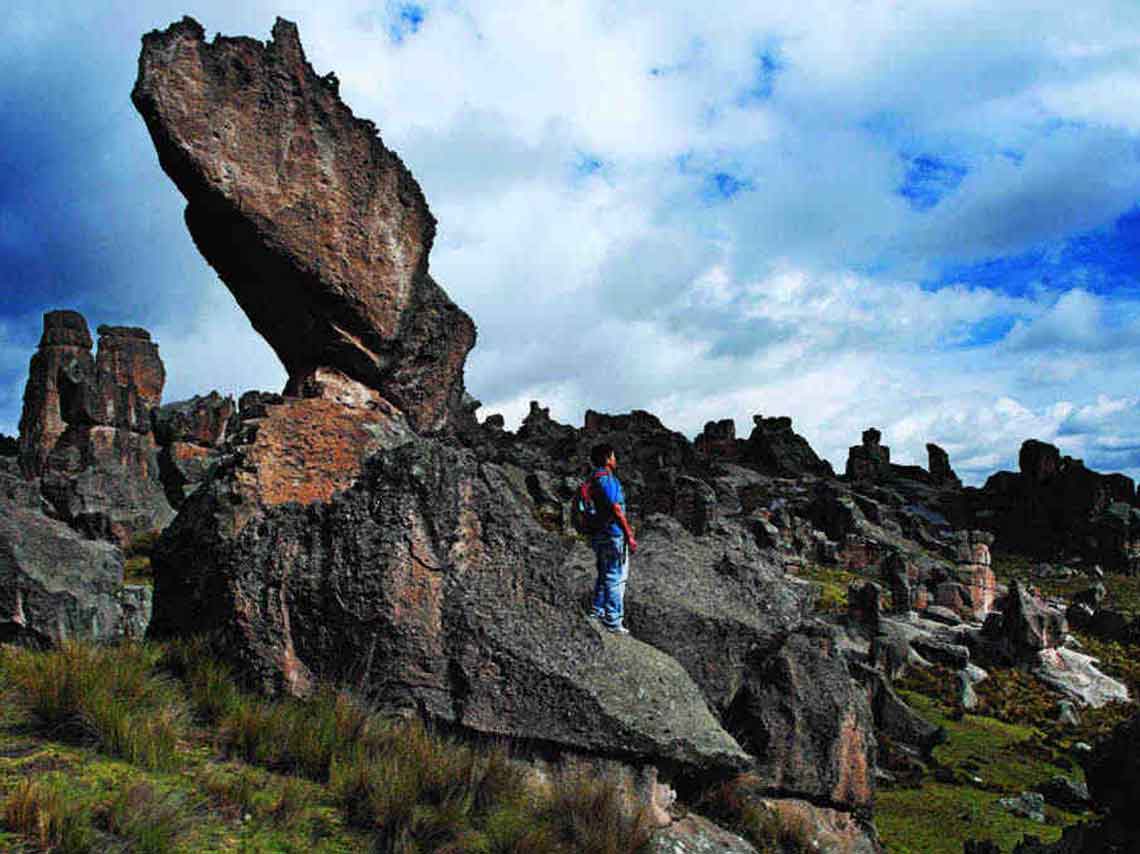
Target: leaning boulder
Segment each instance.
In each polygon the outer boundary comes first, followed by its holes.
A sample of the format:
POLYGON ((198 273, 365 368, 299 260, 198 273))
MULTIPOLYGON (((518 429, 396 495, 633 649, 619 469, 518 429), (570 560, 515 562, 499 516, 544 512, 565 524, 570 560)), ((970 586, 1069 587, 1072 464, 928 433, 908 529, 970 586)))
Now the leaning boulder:
POLYGON ((187 199, 186 222, 196 244, 285 366, 293 394, 319 369, 331 369, 378 391, 404 411, 414 429, 435 432, 470 414, 463 406, 463 364, 475 338, 474 324, 429 276, 427 263, 437 224, 416 181, 398 157, 384 146, 373 123, 357 118, 339 98, 335 76, 318 77, 304 56, 296 25, 278 18, 270 41, 219 37, 207 43, 202 25, 186 17, 166 29, 145 35, 132 100, 146 122, 163 168, 187 199))

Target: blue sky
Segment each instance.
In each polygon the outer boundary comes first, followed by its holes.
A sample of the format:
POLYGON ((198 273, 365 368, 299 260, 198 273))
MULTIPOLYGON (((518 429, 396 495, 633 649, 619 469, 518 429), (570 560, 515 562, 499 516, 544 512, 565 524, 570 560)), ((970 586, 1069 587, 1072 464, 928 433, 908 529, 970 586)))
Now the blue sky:
POLYGON ((169 373, 165 399, 283 385, 284 372, 192 245, 182 221, 182 199, 160 170, 145 129, 129 103, 141 34, 189 13, 211 32, 267 38, 276 14, 295 20, 317 73, 337 72, 342 95, 357 114, 371 118, 420 180, 440 224, 431 271, 480 328, 467 372, 470 391, 514 425, 536 398, 564 422, 580 424, 585 410, 649 409, 691 436, 708 420, 733 417, 745 436, 755 413, 792 416, 797 429, 839 468, 864 427, 879 426, 897 461, 925 463, 924 443, 937 441, 969 483, 1015 463, 1022 439, 1041 438, 1101 469, 1140 474, 1140 3, 813 1, 741 4, 424 2, 75 2, 14 0, 0 27, 0 432, 15 433, 26 371, 46 309, 77 307, 92 323, 143 324, 158 341, 169 373))

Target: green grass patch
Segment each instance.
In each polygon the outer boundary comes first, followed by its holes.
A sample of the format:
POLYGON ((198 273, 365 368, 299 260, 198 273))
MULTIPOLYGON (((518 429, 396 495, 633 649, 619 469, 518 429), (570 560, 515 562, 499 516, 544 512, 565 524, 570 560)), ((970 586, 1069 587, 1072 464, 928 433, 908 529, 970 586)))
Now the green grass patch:
POLYGON ((1058 839, 1063 828, 1081 817, 1047 805, 1045 825, 1014 815, 997 803, 1001 798, 1019 795, 1061 773, 1080 779, 1081 771, 1068 757, 1074 734, 1055 724, 1059 696, 1030 675, 1018 671, 995 669, 976 688, 983 714, 964 714, 955 704, 953 674, 942 667, 912 672, 895 684, 901 697, 923 718, 944 728, 948 738, 933 750, 932 759, 919 784, 881 787, 876 796, 875 819, 881 837, 891 854, 960 854, 967 839, 992 839, 1008 852, 1027 832, 1049 842, 1058 839))
POLYGON ((792 572, 796 576, 813 582, 819 592, 815 610, 830 613, 846 613, 848 606, 848 586, 853 583, 862 583, 868 580, 866 577, 844 569, 813 564, 806 564, 792 572))
POLYGON ((179 852, 336 852, 515 852, 633 854, 649 837, 645 816, 618 781, 553 770, 544 775, 511 757, 503 744, 466 742, 437 734, 418 720, 383 719, 347 693, 324 687, 307 700, 269 700, 245 694, 235 685, 230 669, 212 657, 204 640, 168 644, 66 645, 43 653, 4 646, 0 657, 0 846, 3 850, 179 852))
POLYGON ((85 854, 94 850, 95 834, 89 807, 69 796, 56 775, 37 779, 26 779, 17 784, 4 800, 2 813, 5 826, 43 850, 67 854, 85 854))
MULTIPOLYGON (((1048 842, 1060 838, 1062 827, 1058 824, 1041 824, 1012 815, 997 803, 1001 795, 980 789, 931 781, 917 788, 899 788, 880 791, 876 796, 875 821, 882 840, 890 854, 960 854, 967 839, 991 839, 999 844, 1003 851, 1009 851, 1028 833, 1048 842)), ((1053 814, 1053 821, 1066 821, 1064 814, 1053 814)))

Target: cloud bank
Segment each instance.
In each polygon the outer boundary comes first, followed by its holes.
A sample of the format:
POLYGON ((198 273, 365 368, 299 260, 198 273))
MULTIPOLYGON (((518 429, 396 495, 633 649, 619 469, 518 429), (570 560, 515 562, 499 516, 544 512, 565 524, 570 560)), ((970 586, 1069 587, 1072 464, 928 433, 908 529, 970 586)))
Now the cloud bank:
MULTIPOLYGON (((1136 427, 1140 302, 1140 6, 1108 3, 830 2, 740 4, 424 2, 191 3, 188 11, 212 31, 266 38, 275 14, 296 20, 316 72, 337 71, 343 96, 358 115, 371 117, 418 178, 440 223, 432 273, 480 327, 466 379, 471 392, 514 425, 537 398, 560 420, 579 424, 585 410, 649 409, 691 436, 708 420, 731 416, 745 435, 754 413, 792 415, 796 429, 839 468, 864 427, 878 426, 898 461, 925 463, 925 442, 938 442, 968 483, 1013 465, 1022 439, 1042 438, 1098 468, 1140 475, 1140 431, 1136 427)), ((76 306, 93 322, 135 322, 153 330, 169 370, 166 398, 283 384, 282 369, 194 249, 181 221, 181 198, 159 170, 144 127, 128 104, 140 34, 182 16, 186 4, 17 2, 0 29, 0 166, 0 247, 5 304, 0 313, 0 431, 14 433, 23 379, 44 309, 76 306)))

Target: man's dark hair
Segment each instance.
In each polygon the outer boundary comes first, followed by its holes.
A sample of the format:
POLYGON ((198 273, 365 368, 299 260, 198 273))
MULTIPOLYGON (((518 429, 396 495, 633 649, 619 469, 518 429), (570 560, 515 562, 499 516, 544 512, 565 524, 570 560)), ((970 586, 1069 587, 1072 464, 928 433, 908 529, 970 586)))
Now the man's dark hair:
POLYGON ((593 446, 590 454, 590 458, 593 465, 597 467, 604 467, 609 459, 610 455, 614 453, 614 449, 612 445, 608 443, 601 443, 593 446))

